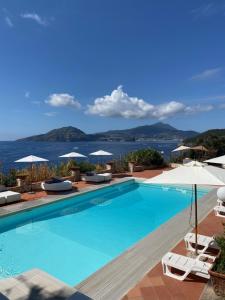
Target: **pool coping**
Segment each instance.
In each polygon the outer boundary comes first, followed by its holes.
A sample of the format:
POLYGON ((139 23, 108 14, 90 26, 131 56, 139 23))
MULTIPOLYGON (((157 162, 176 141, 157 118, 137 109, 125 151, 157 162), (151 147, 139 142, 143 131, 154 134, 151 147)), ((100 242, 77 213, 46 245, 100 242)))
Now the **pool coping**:
MULTIPOLYGON (((175 215, 175 216, 127 250, 84 280, 74 287, 80 294, 95 300, 113 300, 120 299, 135 285, 142 279, 144 275, 152 269, 160 260, 163 255, 177 244, 183 238, 186 233, 192 229, 188 224, 188 220, 189 214, 187 213, 190 207, 175 215)), ((118 179, 110 183, 91 186, 76 192, 64 195, 52 195, 36 200, 32 200, 28 202, 9 205, 10 209, 0 208, 0 218, 14 214, 34 208, 64 200, 79 195, 84 194, 110 186, 125 182, 136 180, 142 182, 147 179, 130 177, 118 179)), ((199 214, 199 222, 207 216, 215 204, 215 193, 216 189, 214 189, 198 200, 199 214)))

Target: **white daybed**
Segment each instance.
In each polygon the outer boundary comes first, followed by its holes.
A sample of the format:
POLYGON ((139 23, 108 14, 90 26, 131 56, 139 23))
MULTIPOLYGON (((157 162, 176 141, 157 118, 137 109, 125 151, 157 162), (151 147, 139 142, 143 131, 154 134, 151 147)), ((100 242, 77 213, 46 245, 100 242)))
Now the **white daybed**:
POLYGON ((93 174, 91 173, 87 173, 81 177, 82 181, 91 182, 97 182, 95 183, 102 182, 106 182, 111 180, 112 178, 112 174, 110 173, 102 173, 98 174, 94 173, 93 174))
POLYGON ((3 192, 0 192, 0 203, 1 205, 14 202, 20 201, 21 197, 21 194, 17 192, 11 191, 7 191, 3 192))
POLYGON ((67 191, 73 189, 72 182, 68 180, 62 181, 58 180, 56 183, 54 180, 50 180, 48 181, 42 182, 41 185, 42 189, 46 191, 67 191))

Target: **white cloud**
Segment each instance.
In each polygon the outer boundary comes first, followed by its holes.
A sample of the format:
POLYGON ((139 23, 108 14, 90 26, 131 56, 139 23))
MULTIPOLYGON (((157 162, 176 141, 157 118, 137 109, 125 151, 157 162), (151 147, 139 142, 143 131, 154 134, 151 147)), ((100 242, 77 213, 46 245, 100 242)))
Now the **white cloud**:
POLYGON ((53 117, 57 115, 57 112, 45 112, 44 115, 48 117, 53 117))
POLYGON ((2 8, 2 10, 4 17, 5 22, 7 26, 11 28, 15 26, 14 25, 12 21, 12 15, 8 9, 4 8, 2 8))
POLYGON ((219 14, 223 15, 224 13, 225 7, 224 2, 220 2, 219 1, 215 2, 211 2, 205 3, 202 5, 198 7, 191 10, 191 12, 195 18, 206 17, 210 17, 214 15, 219 15, 219 14))
POLYGON ((14 26, 10 17, 8 16, 6 16, 5 19, 6 24, 11 28, 14 26))
POLYGON ((188 106, 185 108, 185 112, 188 114, 196 113, 201 112, 208 112, 214 109, 214 106, 210 104, 204 104, 206 105, 200 104, 199 104, 192 106, 188 106))
POLYGON ((21 14, 20 16, 25 19, 30 19, 34 21, 40 25, 45 26, 49 25, 48 24, 47 20, 43 18, 39 15, 36 13, 23 13, 25 14, 21 14))
POLYGON ((212 3, 206 3, 201 6, 196 8, 191 11, 194 15, 198 17, 203 16, 205 17, 213 15, 217 10, 216 6, 212 3))
POLYGON ((212 79, 216 77, 221 73, 222 69, 223 68, 212 68, 214 69, 209 69, 205 70, 202 72, 191 77, 192 80, 205 80, 212 79))
POLYGON ((125 93, 120 85, 118 88, 112 91, 111 95, 107 95, 100 98, 95 99, 94 104, 88 106, 86 113, 106 117, 111 117, 134 118, 138 119, 145 118, 155 118, 161 120, 170 117, 179 113, 186 113, 187 106, 180 102, 172 101, 158 105, 154 105, 136 97, 131 97, 126 93, 125 93))
POLYGON ((168 117, 172 116, 178 113, 185 111, 185 106, 183 103, 175 101, 171 101, 160 105, 155 106, 153 112, 152 111, 152 116, 158 119, 164 119, 168 117))
POLYGON ((75 99, 74 96, 71 95, 66 93, 59 93, 61 94, 53 93, 55 94, 51 94, 45 102, 51 106, 56 107, 70 107, 77 108, 77 109, 81 107, 81 105, 78 100, 75 99))

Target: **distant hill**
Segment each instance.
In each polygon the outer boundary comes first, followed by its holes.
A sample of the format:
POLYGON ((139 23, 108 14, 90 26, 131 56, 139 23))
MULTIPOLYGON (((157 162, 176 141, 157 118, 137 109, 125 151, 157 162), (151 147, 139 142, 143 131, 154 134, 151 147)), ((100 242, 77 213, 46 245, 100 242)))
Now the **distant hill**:
POLYGON ((194 131, 187 131, 179 130, 171 126, 171 125, 160 122, 152 125, 146 125, 124 130, 114 130, 93 134, 87 134, 77 128, 73 127, 65 127, 57 129, 52 130, 44 134, 37 135, 17 140, 20 141, 37 141, 60 142, 64 142, 85 141, 83 140, 92 141, 119 141, 123 140, 127 141, 144 140, 181 140, 192 137, 197 135, 198 133, 194 131))
POLYGON ((212 150, 215 154, 214 156, 224 155, 225 153, 225 129, 212 129, 199 134, 193 137, 185 139, 184 142, 186 144, 195 146, 196 145, 204 145, 207 149, 212 150))
POLYGON ((206 142, 214 138, 225 138, 225 129, 213 129, 206 131, 197 135, 193 137, 187 138, 185 141, 186 143, 197 144, 206 142))
POLYGON ((137 140, 144 139, 149 139, 170 140, 182 140, 186 138, 192 137, 198 134, 197 132, 193 131, 185 131, 179 130, 166 123, 159 122, 152 125, 149 125, 141 126, 125 130, 113 130, 105 132, 99 134, 103 137, 110 138, 114 140, 116 139, 120 139, 120 137, 122 137, 128 140, 131 139, 137 140))
POLYGON ((86 134, 84 132, 77 128, 70 126, 68 127, 64 127, 59 129, 55 129, 50 131, 45 134, 43 134, 32 136, 25 138, 17 140, 20 141, 36 141, 43 142, 41 141, 52 142, 67 142, 80 141, 85 139, 86 138, 86 134))

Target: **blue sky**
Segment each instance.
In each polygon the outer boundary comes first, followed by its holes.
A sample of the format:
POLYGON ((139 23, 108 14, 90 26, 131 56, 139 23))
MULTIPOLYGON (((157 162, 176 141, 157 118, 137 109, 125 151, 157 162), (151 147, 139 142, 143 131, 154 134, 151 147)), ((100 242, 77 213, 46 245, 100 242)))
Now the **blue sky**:
POLYGON ((42 133, 54 128, 71 125, 88 132, 96 132, 111 129, 126 128, 163 121, 181 129, 191 129, 202 131, 211 128, 225 128, 225 1, 175 0, 170 1, 164 0, 72 0, 6 1, 0 0, 0 35, 1 39, 0 54, 0 103, 1 107, 0 130, 0 140, 8 140, 33 134, 42 133))

